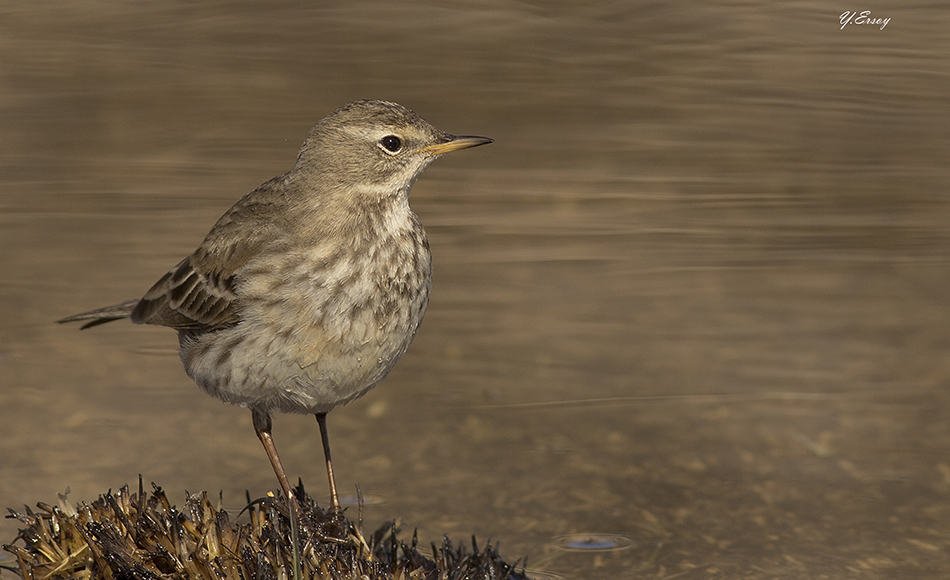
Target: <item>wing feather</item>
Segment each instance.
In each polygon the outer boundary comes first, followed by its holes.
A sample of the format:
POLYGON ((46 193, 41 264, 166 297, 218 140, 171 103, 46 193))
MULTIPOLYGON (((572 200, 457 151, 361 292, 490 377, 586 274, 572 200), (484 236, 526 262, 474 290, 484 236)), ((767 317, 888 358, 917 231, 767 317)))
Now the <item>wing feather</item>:
POLYGON ((283 207, 287 204, 285 185, 286 176, 280 176, 267 182, 246 196, 221 217, 195 252, 180 262, 151 287, 131 312, 132 322, 167 326, 180 330, 209 331, 228 327, 240 322, 241 306, 237 286, 242 267, 261 253, 273 249, 283 237, 280 230, 285 227, 281 219, 283 207))
POLYGON ((192 264, 192 255, 183 260, 164 276, 145 294, 132 311, 131 318, 132 322, 167 326, 180 330, 212 330, 231 326, 239 321, 239 302, 235 293, 233 277, 223 279, 212 272, 198 272, 192 264))
POLYGON ((175 329, 199 332, 212 331, 232 326, 240 321, 242 308, 238 286, 242 268, 261 253, 285 251, 284 243, 293 224, 288 223, 286 209, 291 202, 294 186, 289 173, 266 182, 240 200, 221 217, 195 252, 181 261, 153 285, 140 300, 133 300, 64 318, 58 322, 84 321, 84 328, 128 317, 135 323, 167 326, 175 329))

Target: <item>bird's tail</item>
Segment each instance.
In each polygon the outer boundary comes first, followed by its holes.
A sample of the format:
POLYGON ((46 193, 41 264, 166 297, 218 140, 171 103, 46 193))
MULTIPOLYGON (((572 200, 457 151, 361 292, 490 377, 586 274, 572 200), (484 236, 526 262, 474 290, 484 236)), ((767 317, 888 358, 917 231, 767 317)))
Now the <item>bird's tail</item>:
POLYGON ((88 321, 80 327, 84 329, 88 328, 109 322, 129 317, 134 307, 139 302, 138 298, 117 304, 70 316, 56 321, 59 323, 67 323, 71 322, 88 321))

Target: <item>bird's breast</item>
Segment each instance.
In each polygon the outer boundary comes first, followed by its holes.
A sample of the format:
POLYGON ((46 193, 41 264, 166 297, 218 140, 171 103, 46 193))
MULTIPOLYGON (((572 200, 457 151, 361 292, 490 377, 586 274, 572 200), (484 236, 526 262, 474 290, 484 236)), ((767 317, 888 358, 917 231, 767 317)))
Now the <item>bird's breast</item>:
MULTIPOLYGON (((406 351, 420 325, 427 306, 431 281, 431 259, 424 231, 413 215, 409 226, 352 239, 338 245, 315 244, 249 264, 238 286, 243 318, 237 327, 246 338, 230 356, 239 357, 246 370, 234 368, 245 381, 256 381, 261 391, 286 391, 304 401, 299 406, 311 411, 314 405, 343 402, 363 393, 381 380, 406 351)), ((271 405, 292 411, 287 405, 271 405)))

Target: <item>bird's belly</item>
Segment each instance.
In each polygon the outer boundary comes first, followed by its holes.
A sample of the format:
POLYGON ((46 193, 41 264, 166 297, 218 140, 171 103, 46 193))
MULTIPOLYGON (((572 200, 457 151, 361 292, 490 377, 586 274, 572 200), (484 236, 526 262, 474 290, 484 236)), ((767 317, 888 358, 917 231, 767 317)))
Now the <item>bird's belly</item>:
POLYGON ((284 412, 322 413, 362 395, 385 377, 409 346, 421 322, 428 299, 428 276, 395 299, 391 293, 367 292, 343 292, 328 301, 326 293, 308 296, 307 291, 271 296, 245 304, 245 316, 238 325, 212 333, 181 338, 181 358, 189 375, 208 393, 230 403, 284 412))

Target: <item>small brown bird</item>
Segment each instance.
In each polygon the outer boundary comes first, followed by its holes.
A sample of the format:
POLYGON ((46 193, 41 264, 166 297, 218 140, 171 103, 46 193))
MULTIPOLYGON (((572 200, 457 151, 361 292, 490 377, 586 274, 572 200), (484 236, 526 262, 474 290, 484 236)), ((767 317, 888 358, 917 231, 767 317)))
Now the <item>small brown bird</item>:
POLYGON ((163 276, 142 298, 64 318, 58 322, 87 321, 83 328, 127 317, 135 323, 168 326, 178 331, 181 359, 187 373, 208 395, 251 409, 254 426, 287 498, 293 494, 271 436, 271 412, 314 413, 319 424, 328 473, 332 509, 339 511, 325 420, 329 410, 363 395, 383 379, 407 349, 417 331, 427 307, 431 281, 431 258, 424 228, 408 204, 410 188, 427 166, 441 154, 493 142, 486 137, 449 135, 437 129, 409 109, 391 102, 364 100, 344 105, 318 122, 308 134, 292 170, 265 183, 241 199, 220 218, 197 249, 163 276))

